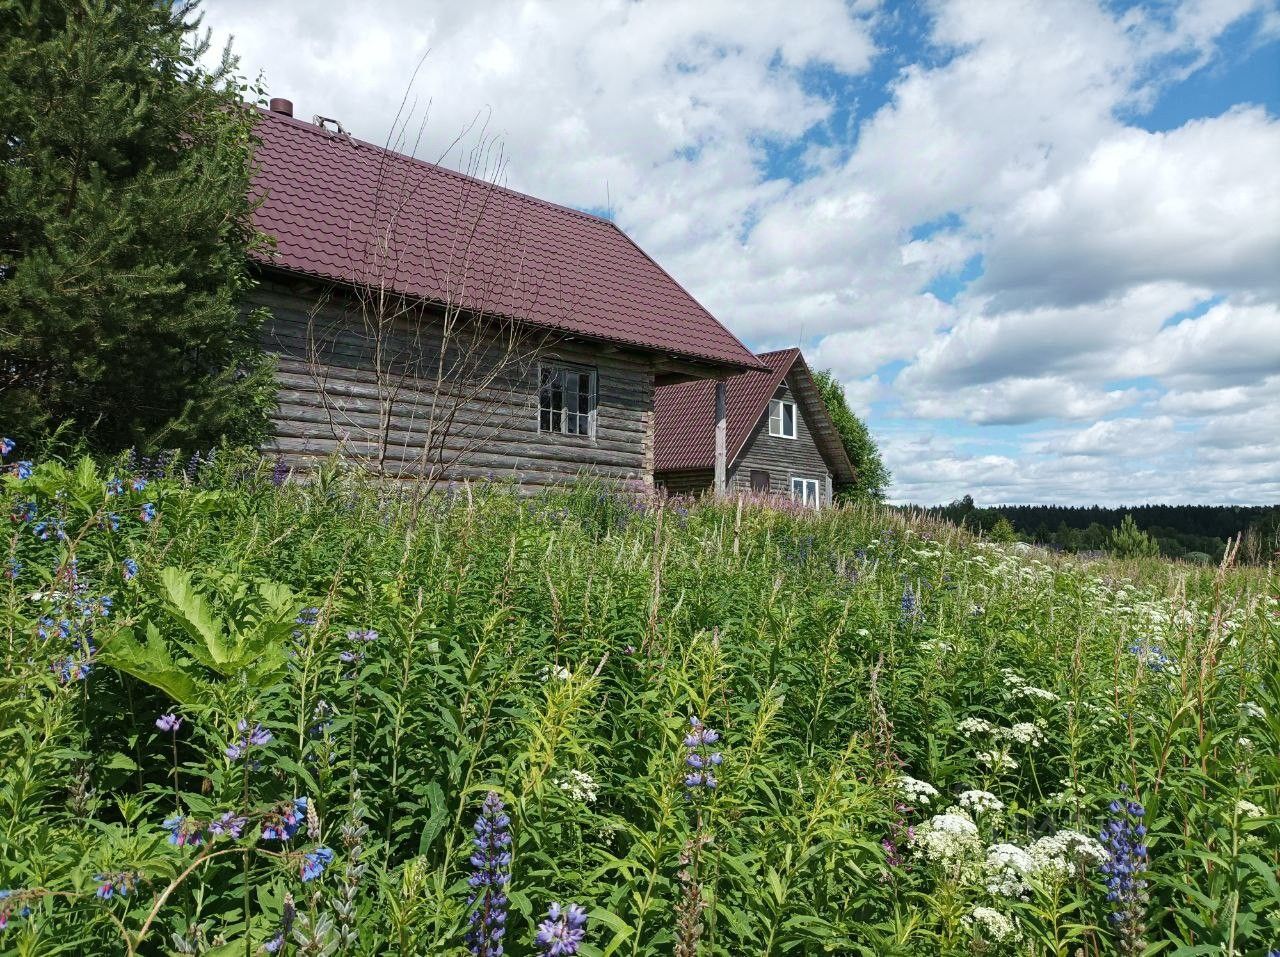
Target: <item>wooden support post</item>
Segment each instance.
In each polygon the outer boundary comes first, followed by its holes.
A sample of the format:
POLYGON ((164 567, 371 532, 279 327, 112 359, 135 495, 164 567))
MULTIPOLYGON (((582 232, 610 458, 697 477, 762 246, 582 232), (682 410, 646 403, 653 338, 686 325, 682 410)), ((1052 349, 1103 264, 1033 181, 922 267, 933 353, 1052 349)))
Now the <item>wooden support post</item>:
POLYGON ((715 387, 715 428, 714 489, 717 496, 725 495, 727 486, 727 455, 726 448, 727 442, 726 419, 726 388, 724 380, 717 380, 715 387))

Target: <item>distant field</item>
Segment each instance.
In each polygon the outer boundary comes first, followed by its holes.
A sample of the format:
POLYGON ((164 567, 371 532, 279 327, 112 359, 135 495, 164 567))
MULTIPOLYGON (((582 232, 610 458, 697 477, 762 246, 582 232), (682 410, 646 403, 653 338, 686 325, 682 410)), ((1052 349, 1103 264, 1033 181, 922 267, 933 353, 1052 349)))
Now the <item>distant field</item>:
POLYGON ((540 921, 562 933, 578 927, 553 902, 585 909, 584 954, 1265 954, 1280 942, 1280 577, 1274 568, 1214 569, 1158 560, 1089 562, 979 541, 953 527, 870 506, 808 514, 753 505, 640 502, 592 485, 524 500, 499 485, 411 501, 334 470, 310 485, 275 484, 269 464, 236 458, 139 483, 136 471, 37 465, 32 478, 4 477, 12 521, 2 602, 5 646, 0 699, 0 951, 29 954, 460 953, 533 954, 540 921))

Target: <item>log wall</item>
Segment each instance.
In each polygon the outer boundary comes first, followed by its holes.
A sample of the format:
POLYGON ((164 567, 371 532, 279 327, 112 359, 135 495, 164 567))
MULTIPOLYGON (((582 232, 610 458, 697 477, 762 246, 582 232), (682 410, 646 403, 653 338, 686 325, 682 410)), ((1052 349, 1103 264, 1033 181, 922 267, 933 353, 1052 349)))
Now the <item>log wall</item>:
MULTIPOLYGON (((729 493, 751 491, 751 474, 752 469, 768 471, 770 477, 770 493, 790 495, 792 477, 818 480, 819 494, 824 505, 830 502, 831 472, 816 444, 804 415, 803 406, 796 402, 796 437, 792 439, 770 435, 767 408, 737 459, 732 463, 728 478, 729 493)), ((783 383, 775 393, 774 398, 796 401, 788 387, 783 383)))
POLYGON ((381 337, 367 333, 357 308, 350 300, 321 302, 320 292, 310 294, 283 283, 265 282, 252 293, 250 307, 265 307, 264 346, 277 357, 280 389, 268 451, 281 454, 292 467, 307 471, 336 453, 396 477, 411 478, 422 473, 431 450, 442 449, 447 479, 513 479, 528 487, 541 487, 593 475, 616 481, 652 482, 653 361, 643 353, 607 348, 586 340, 528 340, 513 359, 512 351, 492 342, 484 349, 448 358, 473 374, 441 377, 437 372, 442 346, 439 321, 405 321, 381 337), (592 437, 542 433, 538 429, 537 361, 563 362, 595 370, 597 382, 595 433, 592 437), (501 370, 487 387, 477 391, 475 381, 501 370))

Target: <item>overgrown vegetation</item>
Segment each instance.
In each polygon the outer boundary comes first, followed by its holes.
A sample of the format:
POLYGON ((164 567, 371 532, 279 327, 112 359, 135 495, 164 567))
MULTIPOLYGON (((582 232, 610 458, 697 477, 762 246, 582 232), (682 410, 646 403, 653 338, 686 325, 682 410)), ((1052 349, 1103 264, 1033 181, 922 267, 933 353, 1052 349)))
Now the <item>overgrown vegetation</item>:
POLYGON ((248 457, 217 462, 13 465, 3 480, 12 520, 4 581, 0 737, 0 950, 22 954, 496 954, 495 931, 508 954, 1129 954, 1262 953, 1279 942, 1280 618, 1276 572, 1023 558, 954 530, 869 505, 811 514, 740 506, 636 501, 592 485, 526 499, 507 487, 458 487, 424 500, 328 469, 304 486, 248 457))
POLYGON ((259 94, 236 78, 229 59, 211 73, 198 64, 207 44, 199 39, 193 4, 164 0, 53 0, 37 3, 0 1, 0 370, 0 420, 28 449, 58 427, 58 443, 111 452, 130 445, 207 447, 225 436, 249 442, 261 436, 274 395, 271 368, 259 348, 259 317, 242 312, 238 302, 250 282, 246 253, 256 241, 250 221, 251 140, 255 113, 243 103, 259 94))
POLYGON ((842 386, 829 370, 819 370, 812 375, 855 471, 855 483, 835 488, 837 501, 883 500, 891 479, 891 473, 884 464, 878 447, 867 426, 851 409, 842 386))

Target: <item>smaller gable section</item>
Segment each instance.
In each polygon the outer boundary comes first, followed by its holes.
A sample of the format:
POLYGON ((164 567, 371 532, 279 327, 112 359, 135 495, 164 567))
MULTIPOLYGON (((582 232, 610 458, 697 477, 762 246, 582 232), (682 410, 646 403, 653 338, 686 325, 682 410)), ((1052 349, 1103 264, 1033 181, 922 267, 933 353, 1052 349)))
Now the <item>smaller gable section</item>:
MULTIPOLYGON (((768 404, 782 382, 786 380, 837 483, 853 482, 854 470, 800 350, 793 348, 756 356, 766 368, 733 376, 726 380, 726 411, 727 455, 731 469, 768 410, 768 404)), ((714 467, 714 428, 715 380, 699 380, 655 389, 654 469, 657 473, 714 467)))

